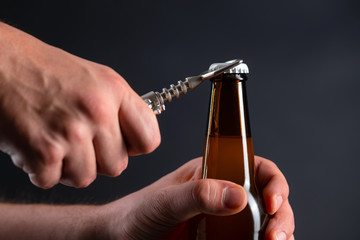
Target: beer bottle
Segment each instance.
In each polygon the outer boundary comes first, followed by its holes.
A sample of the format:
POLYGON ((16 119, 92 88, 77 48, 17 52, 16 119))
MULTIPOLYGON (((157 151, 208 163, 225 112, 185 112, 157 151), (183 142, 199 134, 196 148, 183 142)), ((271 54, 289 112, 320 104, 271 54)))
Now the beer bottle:
MULTIPOLYGON (((211 80, 211 93, 207 132, 206 133, 203 161, 202 178, 208 178, 226 180, 242 185, 246 191, 248 196, 248 203, 244 210, 237 214, 229 216, 222 216, 202 215, 199 217, 195 239, 218 240, 224 239, 229 240, 237 239, 242 240, 258 240, 263 239, 263 233, 266 227, 264 211, 262 207, 262 201, 257 191, 255 184, 254 153, 249 121, 246 91, 246 84, 248 69, 245 63, 241 64, 223 73, 211 80)), ((224 64, 211 64, 210 69, 215 69, 220 67, 224 64)))

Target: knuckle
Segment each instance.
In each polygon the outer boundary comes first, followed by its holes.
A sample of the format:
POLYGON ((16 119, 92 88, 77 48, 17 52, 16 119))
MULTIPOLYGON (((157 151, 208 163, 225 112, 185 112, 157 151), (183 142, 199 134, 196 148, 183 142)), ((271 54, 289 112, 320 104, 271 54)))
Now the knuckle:
POLYGON ((59 182, 55 179, 52 179, 46 178, 42 175, 40 174, 30 173, 29 176, 31 182, 36 186, 43 189, 48 189, 52 187, 58 183, 59 182))
POLYGON ((101 70, 102 73, 105 78, 111 80, 115 83, 117 83, 124 84, 125 82, 124 78, 113 69, 112 68, 107 66, 103 66, 101 70))
POLYGON ((93 176, 86 176, 88 177, 78 178, 62 178, 61 183, 67 186, 69 186, 77 188, 84 188, 89 186, 95 179, 95 177, 93 176))
POLYGON ((151 139, 150 139, 142 144, 139 148, 139 152, 143 154, 148 154, 154 151, 160 144, 160 139, 159 137, 155 137, 151 139))
POLYGON ((39 154, 39 158, 41 162, 45 165, 55 165, 59 163, 63 159, 64 155, 64 153, 60 146, 56 144, 49 143, 44 145, 38 150, 39 154))
POLYGON ((25 165, 25 161, 27 161, 20 156, 16 155, 12 155, 11 158, 13 162, 14 165, 19 168, 23 168, 25 165))
POLYGON ((88 186, 95 180, 97 176, 96 174, 96 170, 94 169, 90 169, 86 172, 88 173, 83 177, 79 183, 79 186, 77 187, 83 188, 88 186))
POLYGON ((109 67, 101 64, 98 72, 100 75, 101 79, 103 79, 109 83, 111 87, 115 87, 116 89, 120 89, 125 87, 129 87, 124 78, 113 69, 109 67))
POLYGON ((83 188, 88 186, 95 180, 97 175, 96 171, 96 167, 91 164, 86 164, 81 167, 81 169, 77 168, 79 167, 64 168, 62 174, 61 179, 61 183, 65 185, 77 188, 83 188))
POLYGON ((96 124, 100 124, 102 125, 110 121, 108 120, 113 118, 114 113, 118 113, 112 109, 116 109, 111 105, 116 105, 110 101, 112 101, 110 97, 108 96, 103 95, 99 94, 94 94, 93 96, 89 97, 91 99, 87 99, 88 103, 85 103, 85 104, 89 110, 91 118, 95 121, 96 124))
POLYGON ((128 164, 128 158, 126 157, 125 156, 122 160, 116 163, 111 165, 112 166, 107 166, 106 169, 103 169, 104 174, 110 177, 116 177, 118 176, 127 168, 128 164))
POLYGON ((82 143, 86 141, 88 136, 87 129, 84 124, 81 124, 83 123, 72 121, 74 122, 69 122, 67 125, 67 134, 71 141, 78 143, 82 143))
POLYGON ((95 180, 96 176, 92 175, 88 176, 74 182, 74 187, 79 188, 83 188, 87 187, 95 180))
POLYGON ((215 182, 210 180, 211 179, 203 179, 198 181, 197 182, 193 188, 192 195, 194 200, 196 204, 199 209, 206 209, 211 208, 212 205, 215 205, 219 198, 219 194, 216 183, 215 182))
POLYGON ((110 173, 112 177, 116 177, 120 175, 127 167, 128 163, 128 162, 127 158, 125 161, 123 160, 120 165, 119 163, 118 166, 116 166, 112 168, 111 167, 111 171, 110 173))
POLYGON ((79 95, 78 103, 79 107, 84 114, 88 117, 90 121, 92 121, 96 124, 103 124, 114 118, 118 112, 117 105, 118 105, 117 100, 112 92, 116 92, 116 90, 103 84, 99 86, 88 86, 85 92, 79 95))
POLYGON ((117 77, 119 76, 116 72, 115 70, 108 66, 104 65, 98 65, 100 66, 99 68, 99 72, 105 76, 106 78, 106 76, 110 78, 113 77, 117 77))

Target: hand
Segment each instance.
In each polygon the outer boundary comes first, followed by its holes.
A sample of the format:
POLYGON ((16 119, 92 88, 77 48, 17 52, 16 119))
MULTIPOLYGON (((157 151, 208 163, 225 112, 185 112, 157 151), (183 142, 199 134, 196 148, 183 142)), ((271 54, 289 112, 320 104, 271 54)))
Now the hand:
MULTIPOLYGON (((187 239, 181 234, 186 234, 186 221, 201 213, 220 215, 230 215, 239 212, 246 206, 247 198, 245 190, 240 186, 230 182, 211 179, 199 180, 201 173, 201 158, 193 160, 149 186, 139 191, 112 203, 100 207, 101 219, 97 221, 97 232, 101 234, 101 239, 187 239)), ((288 200, 289 189, 285 178, 275 164, 270 161, 260 157, 256 157, 255 162, 257 173, 258 188, 263 192, 264 199, 268 213, 273 215, 266 230, 265 237, 272 240, 294 239, 293 233, 294 229, 294 216, 288 200)))
POLYGON ((128 156, 152 152, 160 144, 160 135, 155 115, 135 92, 130 87, 123 78, 110 68, 79 58, 57 48, 50 46, 27 34, 0 22, 0 149, 10 155, 14 164, 28 173, 31 181, 36 185, 43 188, 49 188, 60 182, 66 185, 78 187, 85 187, 93 181, 98 173, 110 176, 117 176, 127 167, 128 156))

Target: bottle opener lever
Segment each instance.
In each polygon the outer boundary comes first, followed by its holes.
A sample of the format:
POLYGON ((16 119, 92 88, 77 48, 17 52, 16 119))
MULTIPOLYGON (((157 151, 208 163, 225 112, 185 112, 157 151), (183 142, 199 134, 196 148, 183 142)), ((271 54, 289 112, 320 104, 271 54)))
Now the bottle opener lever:
POLYGON ((186 94, 189 89, 193 90, 206 80, 213 78, 235 67, 235 66, 243 64, 244 66, 244 71, 246 71, 247 67, 246 65, 242 63, 244 61, 239 59, 228 61, 222 64, 217 68, 212 70, 208 70, 204 72, 199 75, 188 77, 185 78, 185 81, 178 81, 178 85, 171 84, 169 89, 163 88, 161 93, 152 91, 145 94, 141 96, 142 98, 147 104, 154 112, 155 114, 159 114, 165 110, 165 106, 164 102, 171 102, 173 97, 179 98, 180 94, 186 94))

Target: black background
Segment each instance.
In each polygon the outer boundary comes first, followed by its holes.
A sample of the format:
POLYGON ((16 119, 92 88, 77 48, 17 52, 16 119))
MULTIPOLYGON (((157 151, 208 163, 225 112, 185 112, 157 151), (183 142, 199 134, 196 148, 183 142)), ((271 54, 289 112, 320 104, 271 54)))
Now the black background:
MULTIPOLYGON (((360 195, 359 190, 359 166, 360 78, 360 4, 357 0, 249 1, 226 0, 222 1, 159 1, 4 1, 0 5, 0 18, 50 44, 54 45, 81 57, 110 66, 122 75, 140 95, 152 90, 158 90, 187 76, 197 74, 206 69, 211 63, 224 61, 235 58, 243 58, 250 68, 248 87, 248 97, 255 152, 276 162, 286 176, 291 189, 290 200, 295 213, 296 225, 295 235, 297 239, 357 239, 357 233, 360 195)), ((128 169, 116 179, 99 176, 95 182, 86 189, 74 189, 59 185, 49 190, 42 190, 32 186, 24 173, 15 167, 5 155, 1 155, 0 168, 0 194, 10 201, 69 203, 104 203, 142 188, 191 159, 202 154, 210 85, 206 83, 195 91, 166 105, 167 109, 158 119, 162 135, 162 145, 150 155, 130 158, 128 169)))

